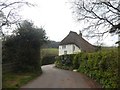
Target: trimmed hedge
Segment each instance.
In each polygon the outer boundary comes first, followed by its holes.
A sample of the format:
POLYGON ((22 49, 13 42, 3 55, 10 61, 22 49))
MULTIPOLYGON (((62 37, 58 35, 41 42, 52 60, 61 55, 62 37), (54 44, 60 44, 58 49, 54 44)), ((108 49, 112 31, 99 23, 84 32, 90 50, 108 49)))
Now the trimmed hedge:
POLYGON ((57 59, 55 63, 56 67, 63 69, 71 70, 76 69, 77 69, 79 73, 80 72, 85 73, 85 74, 101 84, 104 88, 117 88, 119 87, 118 82, 119 84, 118 69, 118 51, 116 50, 106 50, 108 51, 102 50, 102 51, 90 53, 80 53, 76 55, 72 55, 73 57, 71 58, 72 62, 73 63, 69 66, 63 63, 62 64, 62 60, 59 56, 57 59))
POLYGON ((55 60, 55 56, 47 56, 43 57, 42 61, 42 65, 45 65, 54 64, 55 60))
POLYGON ((55 62, 55 66, 58 68, 68 70, 73 70, 73 65, 72 61, 75 55, 73 54, 69 55, 65 55, 57 57, 55 62))
POLYGON ((118 52, 116 51, 102 51, 104 52, 100 51, 102 52, 89 53, 79 54, 75 56, 77 57, 81 56, 80 59, 74 59, 74 61, 78 61, 77 60, 80 62, 79 65, 78 71, 81 72, 85 73, 86 74, 93 79, 94 79, 98 82, 103 85, 104 88, 117 88, 118 86, 118 79, 119 81, 118 76, 118 52))

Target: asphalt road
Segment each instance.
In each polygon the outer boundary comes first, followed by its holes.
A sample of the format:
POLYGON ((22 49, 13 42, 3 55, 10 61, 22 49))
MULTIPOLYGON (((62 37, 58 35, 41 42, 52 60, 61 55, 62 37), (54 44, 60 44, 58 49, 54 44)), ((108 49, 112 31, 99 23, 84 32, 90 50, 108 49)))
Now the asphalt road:
POLYGON ((91 79, 87 77, 83 74, 76 72, 64 70, 55 68, 54 65, 45 65, 47 66, 42 66, 43 74, 34 80, 33 80, 27 84, 21 87, 22 88, 100 88, 100 85, 96 83, 96 82, 91 79))

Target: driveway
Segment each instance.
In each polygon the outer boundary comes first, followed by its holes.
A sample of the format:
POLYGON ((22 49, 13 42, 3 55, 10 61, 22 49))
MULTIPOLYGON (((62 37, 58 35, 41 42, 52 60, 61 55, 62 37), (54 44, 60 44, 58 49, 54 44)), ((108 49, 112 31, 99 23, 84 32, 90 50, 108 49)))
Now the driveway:
POLYGON ((82 74, 77 72, 69 71, 55 68, 53 64, 52 65, 48 65, 42 66, 43 74, 34 80, 33 80, 24 86, 20 88, 100 88, 100 85, 98 84, 94 81, 82 74))

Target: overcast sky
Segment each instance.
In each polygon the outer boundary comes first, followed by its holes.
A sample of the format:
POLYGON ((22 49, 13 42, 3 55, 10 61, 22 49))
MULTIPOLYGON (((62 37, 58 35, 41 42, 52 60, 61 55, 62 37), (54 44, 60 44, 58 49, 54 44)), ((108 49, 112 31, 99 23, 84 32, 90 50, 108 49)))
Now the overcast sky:
MULTIPOLYGON (((85 23, 79 23, 75 20, 75 16, 72 13, 71 4, 67 2, 71 1, 69 0, 28 0, 29 2, 34 3, 38 6, 32 7, 28 7, 26 6, 21 10, 20 15, 22 15, 23 19, 28 19, 33 21, 35 25, 39 27, 42 26, 43 26, 49 39, 51 40, 60 41, 71 31, 75 31, 75 32, 79 33, 79 29, 80 30, 83 28, 84 24, 85 23)), ((109 46, 114 45, 115 41, 117 41, 117 36, 113 36, 109 35, 105 40, 104 38, 104 43, 109 46)), ((94 39, 90 39, 89 42, 93 44, 96 42, 94 39)))

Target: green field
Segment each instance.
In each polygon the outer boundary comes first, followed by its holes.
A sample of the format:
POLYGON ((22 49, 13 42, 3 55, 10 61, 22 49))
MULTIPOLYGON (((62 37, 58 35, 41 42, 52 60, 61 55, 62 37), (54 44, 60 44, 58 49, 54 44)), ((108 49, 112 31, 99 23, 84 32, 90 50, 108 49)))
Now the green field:
POLYGON ((56 48, 45 48, 41 50, 41 58, 45 57, 46 56, 57 56, 58 54, 58 49, 56 48))
POLYGON ((103 51, 107 52, 105 51, 110 52, 111 50, 114 51, 118 51, 118 47, 102 47, 101 49, 102 53, 103 51))

